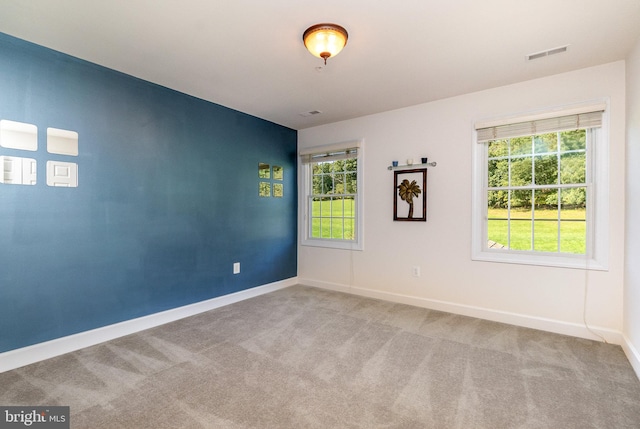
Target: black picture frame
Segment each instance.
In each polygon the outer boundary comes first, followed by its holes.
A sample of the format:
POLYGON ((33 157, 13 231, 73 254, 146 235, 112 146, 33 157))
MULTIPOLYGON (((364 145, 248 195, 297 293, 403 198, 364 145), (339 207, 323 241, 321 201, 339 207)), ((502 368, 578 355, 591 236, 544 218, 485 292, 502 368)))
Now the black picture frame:
POLYGON ((418 168, 420 169, 394 170, 394 200, 393 205, 394 217, 394 221, 403 221, 426 222, 427 214, 427 168, 418 168))

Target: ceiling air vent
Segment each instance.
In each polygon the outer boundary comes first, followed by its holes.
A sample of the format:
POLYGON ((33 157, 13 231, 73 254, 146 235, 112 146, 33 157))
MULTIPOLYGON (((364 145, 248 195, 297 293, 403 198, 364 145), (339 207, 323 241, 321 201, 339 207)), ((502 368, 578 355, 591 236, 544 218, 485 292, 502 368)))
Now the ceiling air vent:
POLYGON ((569 45, 564 45, 566 46, 563 46, 547 50, 530 54, 527 55, 526 58, 529 61, 549 56, 557 54, 566 52, 568 48, 569 45))
POLYGON ((313 111, 304 112, 300 113, 301 116, 306 117, 317 115, 322 113, 321 111, 315 110, 311 110, 313 111))

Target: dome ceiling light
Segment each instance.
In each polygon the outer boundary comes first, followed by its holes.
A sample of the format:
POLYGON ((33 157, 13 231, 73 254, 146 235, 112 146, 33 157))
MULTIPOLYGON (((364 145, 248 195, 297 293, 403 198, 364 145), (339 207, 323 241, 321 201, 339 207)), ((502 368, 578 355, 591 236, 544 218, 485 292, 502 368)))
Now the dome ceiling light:
POLYGON ((303 33, 303 41, 306 47, 313 56, 324 59, 325 66, 328 58, 337 55, 343 49, 347 42, 348 34, 344 28, 338 25, 329 23, 323 23, 311 26, 303 33))

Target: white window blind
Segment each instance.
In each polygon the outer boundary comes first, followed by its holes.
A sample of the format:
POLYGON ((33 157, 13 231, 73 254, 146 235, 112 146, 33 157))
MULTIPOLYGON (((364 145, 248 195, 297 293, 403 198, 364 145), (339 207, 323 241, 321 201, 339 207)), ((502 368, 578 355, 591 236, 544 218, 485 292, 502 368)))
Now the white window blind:
POLYGON ((303 164, 321 162, 325 162, 343 159, 353 158, 357 157, 360 145, 360 141, 354 141, 352 142, 348 142, 302 149, 300 153, 301 160, 303 164))
POLYGON ((514 122, 498 124, 489 126, 485 124, 476 124, 477 136, 478 143, 484 143, 491 140, 503 139, 570 130, 594 128, 601 127, 604 109, 599 106, 595 106, 593 111, 580 112, 567 115, 559 111, 558 116, 548 117, 543 117, 538 119, 524 120, 515 119, 514 122))

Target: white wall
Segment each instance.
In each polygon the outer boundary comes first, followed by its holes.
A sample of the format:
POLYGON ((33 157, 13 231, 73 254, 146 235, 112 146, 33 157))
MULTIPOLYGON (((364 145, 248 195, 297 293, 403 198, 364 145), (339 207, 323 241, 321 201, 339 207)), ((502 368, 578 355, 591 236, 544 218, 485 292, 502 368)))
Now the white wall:
POLYGON ((625 63, 621 61, 578 71, 516 84, 337 123, 301 130, 298 135, 299 148, 360 138, 365 138, 364 180, 365 214, 365 251, 353 252, 301 246, 299 252, 299 277, 302 283, 335 289, 574 335, 595 338, 583 326, 584 293, 587 286, 586 318, 590 326, 613 342, 621 343, 623 297, 625 108, 625 63), (473 125, 476 120, 531 111, 597 99, 608 97, 611 103, 610 164, 610 268, 605 272, 471 261, 471 210, 473 125), (439 164, 428 171, 428 219, 426 223, 392 221, 393 173, 386 168, 395 159, 401 161, 425 156, 439 164), (422 276, 417 278, 411 276, 411 266, 421 266, 422 276))
POLYGON ((638 220, 640 211, 640 73, 640 40, 626 60, 627 98, 627 185, 625 269, 624 319, 625 351, 640 378, 640 224, 638 220))

